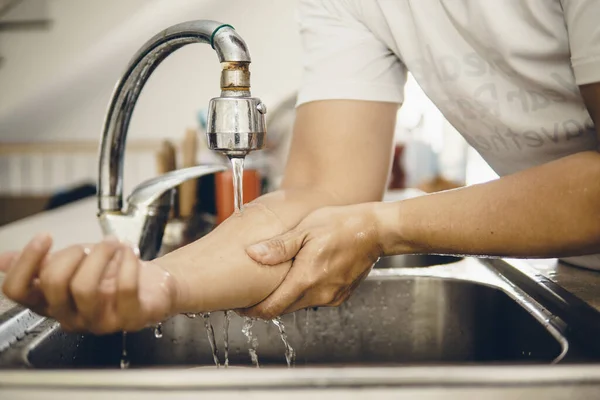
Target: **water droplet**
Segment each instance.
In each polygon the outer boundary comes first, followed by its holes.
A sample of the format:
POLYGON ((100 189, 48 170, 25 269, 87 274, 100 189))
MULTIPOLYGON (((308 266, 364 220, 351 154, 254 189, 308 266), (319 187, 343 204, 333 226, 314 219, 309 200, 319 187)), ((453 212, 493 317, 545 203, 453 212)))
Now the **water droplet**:
POLYGON ((154 336, 159 339, 163 337, 162 323, 160 323, 156 325, 154 331, 154 336))
POLYGON ((129 359, 125 358, 121 358, 120 363, 120 368, 123 369, 127 369, 131 366, 130 365, 129 359))
POLYGON ((122 351, 120 363, 120 367, 121 369, 125 369, 129 368, 130 364, 130 362, 127 355, 126 342, 127 336, 127 332, 123 331, 122 334, 122 351))
POLYGON ((231 316, 231 311, 225 311, 224 314, 223 330, 224 344, 224 358, 225 356, 224 365, 226 369, 229 365, 229 328, 231 316))

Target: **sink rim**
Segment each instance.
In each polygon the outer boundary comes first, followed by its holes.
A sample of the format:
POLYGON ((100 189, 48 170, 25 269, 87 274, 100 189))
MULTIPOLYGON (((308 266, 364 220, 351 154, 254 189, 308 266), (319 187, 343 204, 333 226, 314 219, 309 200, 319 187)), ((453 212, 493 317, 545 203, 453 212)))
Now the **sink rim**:
POLYGON ((361 388, 383 386, 395 387, 443 385, 462 386, 481 386, 532 385, 539 386, 573 384, 600 384, 600 365, 571 365, 551 366, 529 365, 525 366, 506 365, 502 366, 489 366, 484 369, 479 366, 411 366, 376 367, 325 368, 305 367, 293 369, 282 368, 211 370, 179 369, 123 370, 0 371, 0 389, 24 387, 28 389, 93 389, 194 390, 274 389, 352 387, 361 388))

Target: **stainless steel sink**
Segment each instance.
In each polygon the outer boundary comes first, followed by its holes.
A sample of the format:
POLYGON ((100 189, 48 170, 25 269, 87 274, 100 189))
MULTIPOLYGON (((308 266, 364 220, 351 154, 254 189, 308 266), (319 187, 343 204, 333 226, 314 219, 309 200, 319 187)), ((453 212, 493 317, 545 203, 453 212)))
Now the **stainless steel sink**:
MULTIPOLYGON (((514 363, 551 363, 560 361, 568 352, 569 346, 559 319, 549 313, 527 295, 480 262, 468 260, 436 267, 374 270, 349 301, 338 308, 320 308, 316 310, 304 310, 283 317, 289 341, 297 353, 296 366, 334 365, 355 366, 415 364, 514 363)), ((118 368, 121 354, 121 335, 95 336, 63 333, 56 322, 48 320, 39 325, 34 332, 0 355, 0 359, 21 360, 23 365, 35 368, 118 368)), ((202 317, 191 319, 185 316, 176 316, 163 324, 163 338, 157 339, 152 328, 127 335, 127 349, 132 368, 179 366, 213 366, 213 360, 202 317)), ((285 366, 284 347, 277 328, 270 322, 256 321, 252 331, 259 340, 258 355, 262 366, 285 366)), ((251 366, 247 340, 241 331, 242 318, 233 315, 229 331, 230 365, 251 366)), ((223 312, 215 312, 209 317, 215 329, 221 363, 223 359, 223 312)))
POLYGON ((457 262, 464 259, 460 257, 444 255, 424 254, 416 254, 414 255, 401 255, 382 257, 374 266, 374 268, 407 268, 424 267, 442 265, 457 262))

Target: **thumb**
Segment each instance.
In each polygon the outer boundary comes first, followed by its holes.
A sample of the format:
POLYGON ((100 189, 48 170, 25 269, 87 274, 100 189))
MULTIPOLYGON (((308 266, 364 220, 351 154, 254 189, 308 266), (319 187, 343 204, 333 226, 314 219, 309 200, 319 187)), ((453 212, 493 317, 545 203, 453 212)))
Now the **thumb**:
POLYGON ((292 259, 301 250, 305 235, 294 230, 292 230, 285 233, 255 244, 250 246, 246 250, 247 254, 253 259, 261 264, 272 265, 276 265, 292 259))
POLYGON ((20 253, 21 252, 15 251, 10 251, 12 252, 7 252, 0 254, 0 271, 4 272, 8 272, 14 263, 14 262, 20 253))

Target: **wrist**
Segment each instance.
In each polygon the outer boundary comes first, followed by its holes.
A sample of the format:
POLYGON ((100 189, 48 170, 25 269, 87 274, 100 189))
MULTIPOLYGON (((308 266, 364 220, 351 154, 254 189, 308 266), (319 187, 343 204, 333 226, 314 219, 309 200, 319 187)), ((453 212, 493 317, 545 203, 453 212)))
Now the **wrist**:
POLYGON ((164 276, 163 283, 164 290, 167 292, 167 296, 169 300, 168 311, 169 316, 181 313, 184 308, 185 310, 185 295, 182 284, 182 277, 178 275, 179 270, 170 267, 172 263, 166 262, 161 257, 150 261, 145 261, 143 267, 154 269, 161 272, 161 275, 164 276))
POLYGON ((377 229, 378 242, 384 256, 419 253, 419 251, 416 247, 411 239, 407 235, 408 230, 405 227, 405 218, 402 217, 404 202, 383 202, 375 203, 374 212, 377 229))

